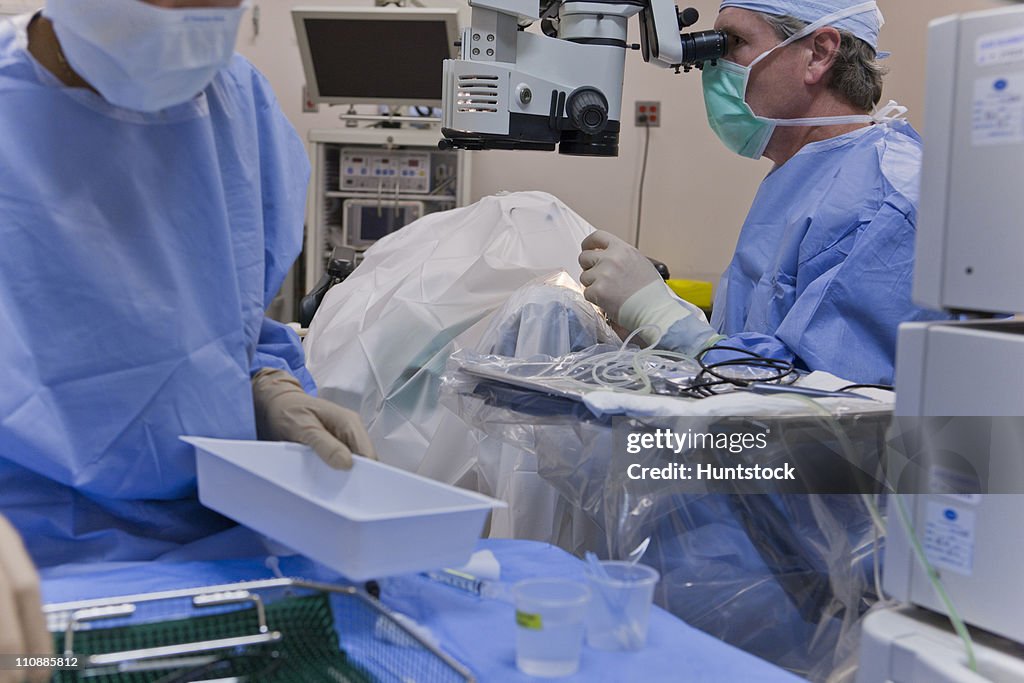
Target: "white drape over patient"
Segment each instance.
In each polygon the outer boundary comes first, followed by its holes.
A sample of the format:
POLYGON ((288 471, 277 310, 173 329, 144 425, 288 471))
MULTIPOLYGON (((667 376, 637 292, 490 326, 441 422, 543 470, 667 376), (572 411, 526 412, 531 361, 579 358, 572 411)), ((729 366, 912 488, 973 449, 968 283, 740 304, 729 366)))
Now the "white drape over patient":
MULTIPOLYGON (((507 309, 486 336, 494 311, 508 302, 512 294, 530 282, 564 270, 573 281, 579 278, 579 243, 594 229, 555 197, 538 191, 488 196, 472 206, 426 216, 376 243, 350 278, 328 291, 306 338, 307 363, 322 396, 361 412, 382 461, 445 481, 468 485, 510 502, 510 512, 492 521, 492 535, 525 537, 557 542, 556 535, 571 525, 555 490, 537 476, 535 457, 475 434, 438 402, 439 381, 449 354, 458 349, 513 344, 500 352, 528 350, 520 346, 543 346, 529 352, 568 353, 572 335, 555 333, 557 319, 567 326, 586 320, 590 344, 609 331, 586 314, 587 302, 548 283, 519 299, 530 306, 550 296, 574 303, 549 307, 556 319, 536 319, 507 309), (518 320, 514 336, 508 337, 508 317, 518 320)), ((576 544, 564 537, 564 545, 576 544)))

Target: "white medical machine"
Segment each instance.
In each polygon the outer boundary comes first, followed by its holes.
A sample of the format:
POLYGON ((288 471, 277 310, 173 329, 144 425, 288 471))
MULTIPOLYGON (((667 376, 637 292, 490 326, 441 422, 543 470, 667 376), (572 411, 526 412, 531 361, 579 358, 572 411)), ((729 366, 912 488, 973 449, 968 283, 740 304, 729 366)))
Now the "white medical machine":
POLYGON ((901 496, 920 548, 974 638, 976 671, 969 670, 966 644, 954 632, 936 588, 918 562, 893 498, 889 506, 889 533, 883 584, 886 592, 908 606, 869 615, 864 626, 857 683, 1024 682, 1024 494, 1024 339, 1024 320, 1005 317, 1024 311, 1024 6, 952 16, 931 22, 929 33, 924 165, 916 250, 914 300, 924 306, 967 314, 961 321, 905 324, 900 327, 896 368, 896 415, 933 417, 921 431, 932 435, 937 451, 967 453, 971 475, 950 470, 940 457, 925 465, 927 480, 952 492, 901 496), (980 416, 973 420, 947 421, 948 416, 980 416))
MULTIPOLYGON (((301 291, 322 296, 321 286, 331 267, 331 255, 336 248, 354 251, 354 263, 361 261, 363 252, 379 240, 430 213, 452 209, 470 202, 471 161, 463 151, 438 149, 437 108, 441 106, 443 61, 458 54, 458 9, 449 8, 397 7, 317 7, 293 7, 291 14, 306 81, 304 109, 314 112, 319 105, 347 105, 348 112, 338 115, 345 125, 309 131, 310 155, 313 163, 303 255, 297 278, 301 291)), ((311 314, 305 303, 297 305, 300 319, 311 314)))

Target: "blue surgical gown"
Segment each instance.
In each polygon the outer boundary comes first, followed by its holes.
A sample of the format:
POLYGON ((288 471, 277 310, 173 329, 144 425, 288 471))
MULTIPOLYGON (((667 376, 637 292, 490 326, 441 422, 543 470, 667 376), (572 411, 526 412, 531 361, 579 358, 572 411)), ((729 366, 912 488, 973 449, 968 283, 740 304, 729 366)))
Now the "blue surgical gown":
MULTIPOLYGON (((944 314, 921 309, 910 301, 921 159, 921 139, 907 122, 871 126, 806 146, 786 163, 773 169, 761 185, 741 231, 736 251, 717 291, 711 326, 727 338, 717 343, 745 349, 760 355, 792 361, 801 369, 824 370, 856 382, 892 383, 898 324, 902 322, 945 318, 944 314)), ((870 565, 864 539, 870 539, 871 519, 853 496, 716 496, 680 496, 654 535, 649 553, 661 567, 670 610, 685 620, 737 646, 805 675, 830 669, 840 635, 860 613, 870 565), (802 607, 819 603, 828 607, 822 614, 809 614, 802 607), (804 586, 805 605, 792 594, 793 586, 804 586), (755 533, 749 520, 761 522, 755 533)), ((658 345, 686 349, 701 327, 690 317, 673 325, 658 345)), ((734 355, 714 350, 706 356, 712 362, 734 355)))
MULTIPOLYGON (((264 318, 264 312, 300 249, 309 164, 301 141, 281 112, 266 80, 243 58, 237 56, 195 100, 151 115, 116 108, 91 91, 64 87, 27 53, 26 17, 0 22, 0 423, 0 509, 21 532, 36 563, 45 566, 71 561, 150 559, 174 553, 233 524, 198 503, 193 449, 177 439, 182 434, 255 439, 250 375, 262 366, 289 369, 311 389, 298 339, 288 328, 264 318)), ((218 555, 231 553, 223 543, 205 543, 218 555)))
MULTIPOLYGON (((907 122, 898 121, 866 127, 840 136, 806 145, 786 163, 773 169, 760 186, 740 234, 734 256, 718 287, 711 326, 727 338, 718 344, 742 348, 767 357, 786 359, 807 370, 824 370, 855 382, 892 383, 898 324, 903 322, 941 319, 949 316, 919 308, 910 300, 921 161, 921 139, 907 122)), ((662 347, 684 349, 695 332, 692 319, 675 324, 659 343, 662 347)))

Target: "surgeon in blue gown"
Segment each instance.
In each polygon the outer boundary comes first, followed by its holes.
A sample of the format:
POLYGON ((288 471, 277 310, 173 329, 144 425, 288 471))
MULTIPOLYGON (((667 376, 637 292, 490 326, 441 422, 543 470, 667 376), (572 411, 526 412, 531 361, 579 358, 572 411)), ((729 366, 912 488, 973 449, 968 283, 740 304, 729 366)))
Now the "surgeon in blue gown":
POLYGON ((261 539, 202 506, 197 500, 194 455, 179 435, 302 441, 334 467, 350 466, 352 452, 373 456, 373 448, 357 415, 316 397, 297 335, 263 315, 300 250, 309 165, 300 139, 281 111, 265 78, 233 50, 244 5, 238 0, 49 0, 41 13, 0 22, 0 338, 0 510, 21 534, 32 560, 39 566, 99 560, 206 559, 260 553, 261 539))
POLYGON ((703 87, 710 126, 731 151, 749 158, 767 157, 776 163, 760 187, 741 231, 734 256, 718 287, 710 326, 700 311, 673 296, 639 251, 604 231, 587 237, 580 259, 587 296, 628 331, 650 324, 640 335, 662 347, 693 355, 716 344, 742 348, 763 356, 792 361, 801 369, 826 371, 858 383, 892 383, 897 329, 901 322, 938 319, 944 315, 917 307, 910 300, 922 141, 894 104, 876 110, 882 91, 882 71, 875 60, 881 15, 875 3, 858 0, 826 0, 809 3, 792 0, 725 0, 715 26, 731 36, 728 57, 703 69, 703 87))
MULTIPOLYGON (((759 188, 741 232, 735 253, 717 291, 711 324, 698 309, 672 295, 648 260, 633 247, 603 231, 586 238, 580 258, 585 295, 627 330, 639 329, 646 342, 692 355, 721 344, 788 361, 805 370, 824 370, 856 383, 892 383, 898 324, 943 317, 912 304, 911 289, 922 141, 893 103, 879 109, 883 73, 876 61, 881 15, 875 3, 858 0, 724 0, 715 26, 731 36, 728 57, 704 68, 702 78, 709 124, 729 150, 747 158, 767 157, 776 163, 759 188)), ((847 636, 870 601, 871 519, 857 497, 847 496, 752 495, 673 496, 660 519, 645 531, 653 537, 645 560, 661 570, 661 603, 689 623, 813 680, 823 680, 842 662, 847 636)), ((713 363, 733 353, 714 349, 705 357, 713 363)))

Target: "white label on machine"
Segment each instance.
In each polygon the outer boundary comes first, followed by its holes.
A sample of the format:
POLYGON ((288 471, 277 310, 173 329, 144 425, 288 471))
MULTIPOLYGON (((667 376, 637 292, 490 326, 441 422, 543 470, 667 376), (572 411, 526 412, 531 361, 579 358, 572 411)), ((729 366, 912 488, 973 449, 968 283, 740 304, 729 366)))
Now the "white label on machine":
POLYGON ((1024 61, 1024 32, 1019 28, 985 35, 978 38, 976 45, 976 62, 978 66, 987 66, 1024 61))
POLYGON ((972 116, 972 144, 976 146, 1024 143, 1024 74, 1018 74, 988 77, 975 80, 975 87, 972 116))
POLYGON ((928 490, 935 493, 940 493, 969 504, 979 504, 981 499, 980 494, 959 493, 963 491, 978 490, 980 486, 977 475, 972 473, 968 474, 955 469, 934 465, 928 469, 928 490))
POLYGON ((975 539, 975 512, 928 500, 922 544, 926 557, 934 567, 969 576, 973 573, 973 559, 975 539))

